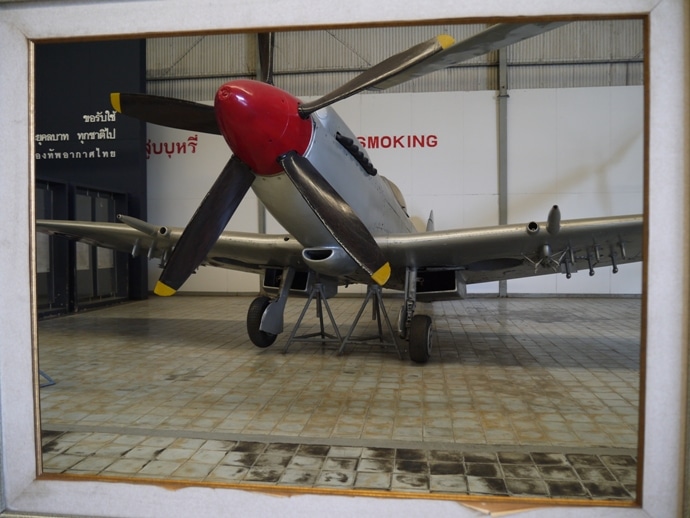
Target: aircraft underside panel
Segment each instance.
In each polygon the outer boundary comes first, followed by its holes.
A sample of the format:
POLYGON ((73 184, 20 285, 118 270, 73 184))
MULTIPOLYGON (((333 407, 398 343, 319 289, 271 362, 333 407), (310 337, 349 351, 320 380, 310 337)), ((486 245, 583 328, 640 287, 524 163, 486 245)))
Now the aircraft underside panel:
POLYGON ((467 294, 466 283, 460 271, 454 270, 427 270, 417 272, 417 285, 416 292, 418 301, 425 302, 460 299, 465 298, 467 294))

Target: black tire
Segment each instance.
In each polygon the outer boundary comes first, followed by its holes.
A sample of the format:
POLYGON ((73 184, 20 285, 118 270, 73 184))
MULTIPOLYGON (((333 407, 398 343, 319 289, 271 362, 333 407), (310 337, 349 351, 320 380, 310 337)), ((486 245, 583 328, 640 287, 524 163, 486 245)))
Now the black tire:
POLYGON ((410 359, 416 363, 426 363, 430 356, 432 341, 432 333, 431 329, 432 321, 428 315, 414 315, 411 321, 409 337, 409 351, 410 359))
POLYGON ((260 348, 267 348, 275 342, 277 335, 259 330, 263 314, 271 301, 270 297, 260 296, 253 300, 249 307, 247 315, 247 331, 250 339, 254 345, 260 348))

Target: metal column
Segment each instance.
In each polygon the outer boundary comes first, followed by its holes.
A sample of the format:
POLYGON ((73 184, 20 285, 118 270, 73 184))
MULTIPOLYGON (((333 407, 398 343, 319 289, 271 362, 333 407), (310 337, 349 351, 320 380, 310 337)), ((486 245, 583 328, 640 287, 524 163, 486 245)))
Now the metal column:
MULTIPOLYGON (((498 52, 499 62, 499 82, 498 105, 498 197, 499 225, 505 225, 508 221, 508 190, 507 186, 508 178, 508 162, 507 153, 508 137, 507 124, 508 116, 507 112, 508 104, 508 80, 506 50, 501 48, 498 52)), ((507 283, 504 279, 499 282, 499 297, 507 297, 507 283)))

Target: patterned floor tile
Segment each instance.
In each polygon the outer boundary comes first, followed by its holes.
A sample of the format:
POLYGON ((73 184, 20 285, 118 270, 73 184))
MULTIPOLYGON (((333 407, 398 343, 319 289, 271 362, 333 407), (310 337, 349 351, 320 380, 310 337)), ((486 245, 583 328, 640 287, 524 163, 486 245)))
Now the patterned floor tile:
MULTIPOLYGON (((395 351, 359 344, 341 356, 335 347, 295 341, 286 355, 280 343, 262 350, 250 346, 244 333, 247 297, 183 297, 150 300, 39 322, 39 361, 57 384, 41 389, 43 468, 47 473, 70 473, 325 488, 347 491, 354 489, 477 495, 628 501, 636 498, 640 300, 635 298, 501 299, 479 298, 434 304, 435 340, 430 362, 422 367, 400 360, 395 351)), ((331 299, 339 320, 350 320, 359 307, 356 297, 331 299)), ((302 311, 299 300, 290 300, 285 315, 287 328, 302 311)), ((385 301, 394 313, 401 300, 392 298, 385 301)), ((308 314, 305 323, 315 329, 318 321, 308 314)), ((367 333, 376 323, 365 323, 367 333)))

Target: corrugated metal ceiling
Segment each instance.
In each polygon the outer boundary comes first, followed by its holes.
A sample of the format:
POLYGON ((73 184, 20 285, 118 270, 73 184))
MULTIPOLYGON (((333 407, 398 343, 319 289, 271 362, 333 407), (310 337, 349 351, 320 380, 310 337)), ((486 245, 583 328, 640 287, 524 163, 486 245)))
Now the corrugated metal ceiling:
MULTIPOLYGON (((577 21, 508 48, 506 54, 509 67, 510 88, 597 86, 641 84, 643 79, 643 21, 639 19, 619 20, 577 21)), ((449 34, 460 41, 487 28, 484 24, 448 24, 423 26, 343 29, 325 29, 309 31, 280 32, 275 35, 274 60, 274 82, 298 96, 320 95, 342 84, 360 72, 396 53, 439 34, 449 34)), ((211 99, 219 85, 233 77, 256 77, 258 59, 256 34, 229 34, 157 38, 147 40, 147 72, 149 92, 194 100, 211 99)), ((389 91, 439 91, 497 89, 497 51, 465 62, 454 68, 434 73, 399 86, 389 91)))

